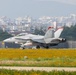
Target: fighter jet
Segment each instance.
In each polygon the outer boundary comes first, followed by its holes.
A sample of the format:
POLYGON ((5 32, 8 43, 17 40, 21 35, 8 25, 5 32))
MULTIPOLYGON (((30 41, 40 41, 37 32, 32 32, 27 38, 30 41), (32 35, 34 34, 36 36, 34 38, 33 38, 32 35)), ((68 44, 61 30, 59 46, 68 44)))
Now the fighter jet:
POLYGON ((63 27, 61 27, 56 30, 52 27, 49 27, 47 31, 44 36, 40 35, 37 35, 25 33, 17 34, 19 35, 9 38, 6 39, 2 42, 12 42, 16 43, 21 44, 21 47, 19 48, 24 49, 28 46, 34 48, 32 47, 39 48, 43 47, 46 48, 50 48, 50 46, 55 46, 59 44, 60 43, 66 42, 66 39, 64 38, 60 38, 60 36, 63 30, 63 27))

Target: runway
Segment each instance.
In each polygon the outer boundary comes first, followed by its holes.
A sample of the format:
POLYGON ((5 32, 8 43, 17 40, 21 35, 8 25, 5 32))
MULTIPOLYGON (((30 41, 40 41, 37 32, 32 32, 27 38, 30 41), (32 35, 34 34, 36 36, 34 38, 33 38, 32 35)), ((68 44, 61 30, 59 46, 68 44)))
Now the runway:
POLYGON ((0 66, 0 69, 6 69, 10 70, 8 69, 13 70, 24 70, 29 71, 33 70, 38 71, 36 70, 43 71, 47 71, 47 72, 55 70, 58 71, 64 71, 62 70, 67 71, 76 71, 76 68, 72 67, 14 67, 8 66, 10 67, 4 66, 0 66))

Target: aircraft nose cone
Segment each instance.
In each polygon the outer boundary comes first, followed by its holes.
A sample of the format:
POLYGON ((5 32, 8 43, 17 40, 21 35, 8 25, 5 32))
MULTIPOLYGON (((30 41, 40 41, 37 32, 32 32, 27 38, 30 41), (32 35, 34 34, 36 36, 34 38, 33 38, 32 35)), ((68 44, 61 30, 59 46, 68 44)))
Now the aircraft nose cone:
POLYGON ((7 39, 3 40, 3 42, 8 42, 9 40, 10 39, 7 39))
POLYGON ((6 39, 2 42, 13 42, 15 40, 11 38, 7 38, 9 39, 6 39))

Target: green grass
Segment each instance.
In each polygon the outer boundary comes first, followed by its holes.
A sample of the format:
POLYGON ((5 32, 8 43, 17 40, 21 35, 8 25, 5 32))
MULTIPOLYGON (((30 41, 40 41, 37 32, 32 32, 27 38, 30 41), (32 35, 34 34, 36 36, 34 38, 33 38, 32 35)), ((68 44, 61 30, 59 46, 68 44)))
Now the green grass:
POLYGON ((7 60, 9 59, 0 60, 0 66, 29 66, 42 67, 76 67, 76 58, 68 58, 62 57, 64 58, 40 58, 26 59, 21 59, 7 60))
POLYGON ((44 71, 33 71, 35 70, 27 71, 22 71, 12 70, 0 69, 0 75, 76 75, 76 72, 72 72, 60 71, 52 71, 48 72, 44 71))

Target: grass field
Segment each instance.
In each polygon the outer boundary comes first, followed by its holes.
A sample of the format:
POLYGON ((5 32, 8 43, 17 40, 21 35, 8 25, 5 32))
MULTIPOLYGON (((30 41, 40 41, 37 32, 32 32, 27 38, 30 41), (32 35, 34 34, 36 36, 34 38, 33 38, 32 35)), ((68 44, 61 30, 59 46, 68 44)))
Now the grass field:
POLYGON ((6 66, 4 65, 9 66, 42 66, 57 67, 55 66, 62 67, 76 67, 76 49, 25 49, 23 50, 10 48, 4 49, 6 48, 2 48, 1 50, 0 48, 0 66, 6 66))
POLYGON ((30 71, 20 71, 12 70, 0 69, 0 75, 76 75, 76 72, 72 72, 60 71, 53 71, 49 72, 41 71, 32 71, 34 70, 30 71))

